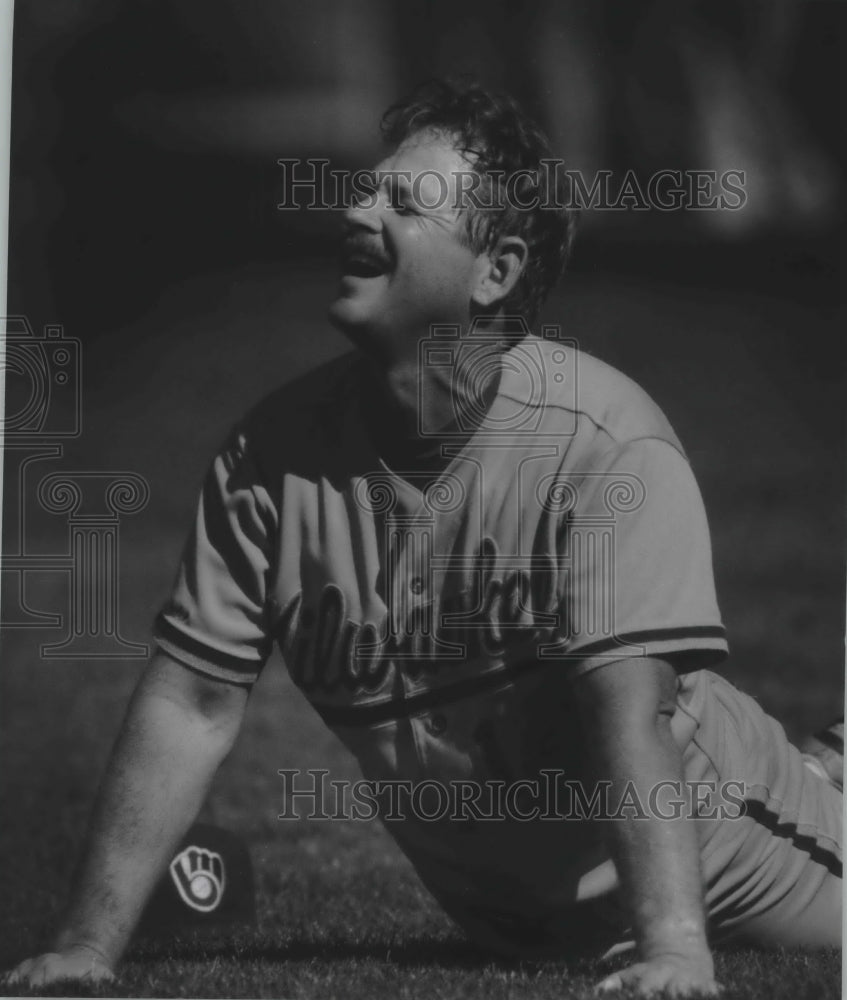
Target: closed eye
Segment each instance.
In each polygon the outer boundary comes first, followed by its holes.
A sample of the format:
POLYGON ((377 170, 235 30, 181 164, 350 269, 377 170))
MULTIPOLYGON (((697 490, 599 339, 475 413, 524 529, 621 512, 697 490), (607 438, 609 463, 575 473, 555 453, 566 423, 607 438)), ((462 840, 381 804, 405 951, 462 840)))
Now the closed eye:
POLYGON ((354 175, 352 192, 349 198, 349 205, 353 208, 366 209, 374 207, 378 194, 378 189, 373 171, 361 171, 354 175))

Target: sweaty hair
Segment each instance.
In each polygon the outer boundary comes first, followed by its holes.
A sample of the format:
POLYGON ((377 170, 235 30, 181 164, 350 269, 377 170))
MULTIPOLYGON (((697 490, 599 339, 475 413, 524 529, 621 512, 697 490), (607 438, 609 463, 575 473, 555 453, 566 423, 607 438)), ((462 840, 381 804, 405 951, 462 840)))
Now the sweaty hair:
POLYGON ((468 243, 476 253, 486 252, 504 235, 520 236, 528 246, 528 258, 518 283, 502 307, 525 317, 531 324, 545 299, 564 273, 574 235, 577 213, 571 206, 569 182, 563 170, 557 170, 548 139, 511 97, 494 95, 477 85, 435 79, 424 84, 405 99, 391 106, 382 117, 382 131, 386 140, 396 145, 418 132, 431 130, 445 135, 468 160, 481 182, 475 201, 474 194, 464 195, 468 243))

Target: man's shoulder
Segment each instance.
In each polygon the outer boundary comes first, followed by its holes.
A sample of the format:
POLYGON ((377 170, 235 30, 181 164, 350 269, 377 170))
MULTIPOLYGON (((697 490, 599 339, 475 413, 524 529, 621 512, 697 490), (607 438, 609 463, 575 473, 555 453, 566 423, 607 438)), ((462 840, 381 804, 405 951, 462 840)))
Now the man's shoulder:
POLYGON ((337 452, 339 428, 343 427, 356 390, 358 366, 356 353, 348 352, 318 366, 282 385, 261 399, 238 421, 238 431, 248 446, 258 466, 274 481, 287 470, 309 478, 329 470, 320 468, 327 454, 337 452))
POLYGON ((646 391, 631 378, 608 363, 580 349, 572 342, 534 338, 543 359, 547 407, 553 415, 557 409, 570 413, 579 421, 592 427, 612 445, 622 446, 641 438, 654 438, 666 441, 681 452, 682 446, 664 412, 646 391))
POLYGON ((300 419, 309 422, 309 418, 324 415, 326 411, 336 409, 354 382, 357 358, 355 352, 347 352, 318 366, 279 386, 257 402, 243 418, 243 424, 257 430, 263 427, 270 427, 277 434, 286 427, 287 422, 300 419))

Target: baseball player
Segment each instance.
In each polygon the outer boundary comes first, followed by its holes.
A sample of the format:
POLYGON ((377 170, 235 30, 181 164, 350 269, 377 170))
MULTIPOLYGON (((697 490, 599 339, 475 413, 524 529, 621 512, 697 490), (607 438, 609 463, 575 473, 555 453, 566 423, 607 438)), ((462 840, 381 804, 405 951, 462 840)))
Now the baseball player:
POLYGON ((386 825, 443 908, 477 941, 512 956, 629 953, 629 964, 600 985, 684 994, 717 991, 710 947, 726 941, 809 948, 840 944, 842 797, 830 768, 805 759, 776 721, 709 668, 726 658, 727 643, 715 596, 706 513, 682 446, 659 408, 628 378, 579 350, 555 329, 527 330, 566 261, 573 229, 544 138, 510 100, 440 83, 416 93, 385 118, 391 150, 346 211, 340 285, 329 318, 359 348, 272 394, 239 422, 209 468, 173 592, 155 623, 158 651, 139 683, 99 797, 80 873, 52 952, 21 963, 13 975, 33 983, 112 975, 152 887, 202 802, 214 772, 233 744, 249 693, 276 641, 295 682, 358 760, 380 812, 382 790, 401 779, 422 790, 386 825))

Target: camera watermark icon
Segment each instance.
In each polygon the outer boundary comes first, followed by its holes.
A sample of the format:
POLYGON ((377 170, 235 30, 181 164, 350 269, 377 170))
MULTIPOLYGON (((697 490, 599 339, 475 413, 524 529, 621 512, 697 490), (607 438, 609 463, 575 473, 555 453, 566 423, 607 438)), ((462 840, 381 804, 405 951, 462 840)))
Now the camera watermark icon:
POLYGON ((149 500, 149 483, 136 473, 83 470, 45 473, 44 465, 62 460, 65 442, 82 434, 82 344, 77 338, 68 337, 61 326, 50 325, 37 335, 25 316, 6 317, 3 364, 6 385, 6 408, 2 418, 5 484, 2 562, 3 629, 66 629, 65 639, 40 645, 42 657, 69 659, 120 659, 147 658, 148 645, 123 639, 120 627, 120 522, 124 516, 140 512, 149 500), (69 584, 65 613, 36 609, 30 596, 33 582, 64 575, 69 584), (43 514, 65 517, 66 541, 64 549, 45 550, 34 546, 42 540, 43 514))
POLYGON ((66 336, 61 326, 46 326, 39 335, 34 332, 26 317, 7 317, 2 369, 5 380, 5 412, 0 417, 0 429, 7 443, 18 438, 59 440, 79 437, 81 431, 81 345, 79 339, 66 336))
POLYGON ((534 445, 546 440, 559 442, 576 431, 579 354, 575 338, 565 336, 559 325, 542 325, 540 337, 533 336, 524 316, 488 317, 475 316, 466 332, 458 324, 435 324, 418 344, 417 429, 421 438, 437 438, 446 444, 464 440, 472 433, 477 441, 482 437, 507 439, 522 436, 534 445), (544 407, 555 402, 559 416, 555 433, 543 431, 544 407), (450 395, 452 419, 446 426, 436 400, 447 386, 450 395), (503 327, 508 331, 505 351, 503 327))

